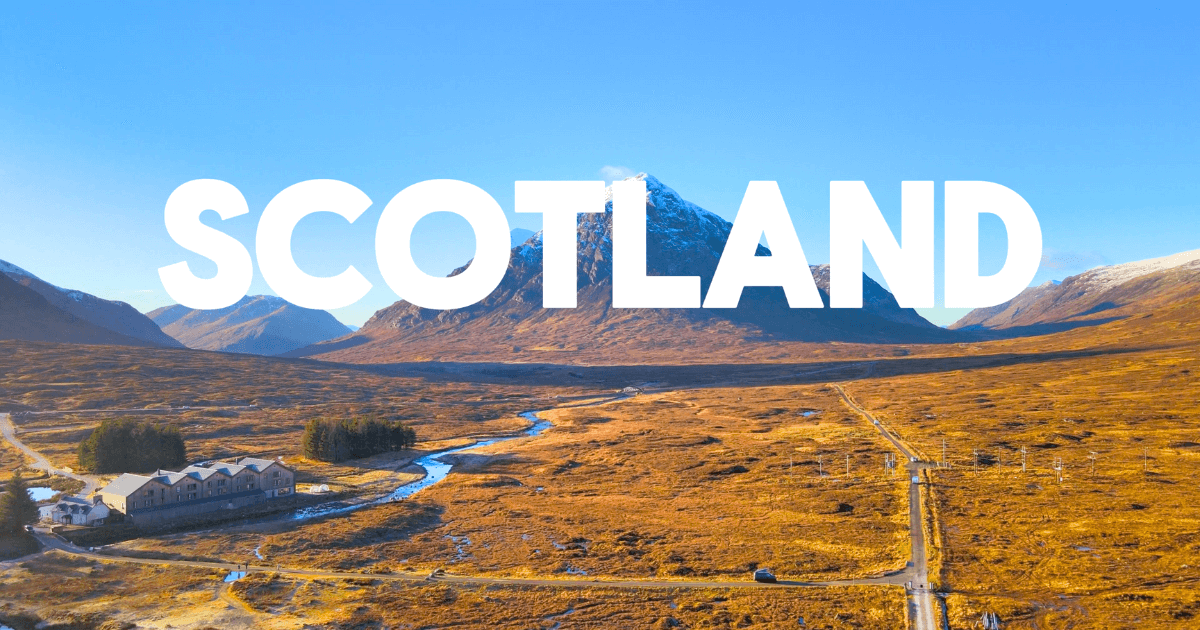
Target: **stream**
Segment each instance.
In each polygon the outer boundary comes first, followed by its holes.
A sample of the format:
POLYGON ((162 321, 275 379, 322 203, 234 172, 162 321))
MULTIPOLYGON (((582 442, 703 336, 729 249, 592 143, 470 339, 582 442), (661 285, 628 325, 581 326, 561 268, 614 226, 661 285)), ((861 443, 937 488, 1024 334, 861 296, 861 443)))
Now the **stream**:
MULTIPOLYGON (((483 440, 464 446, 428 454, 413 461, 427 472, 422 479, 401 485, 392 492, 374 500, 358 503, 335 501, 310 507, 298 509, 281 517, 292 520, 304 520, 318 517, 348 513, 365 507, 402 500, 445 479, 454 465, 441 461, 443 457, 515 439, 539 435, 551 426, 551 422, 538 418, 537 411, 529 411, 518 414, 531 422, 530 426, 519 434, 514 436, 483 440)), ((262 519, 255 519, 251 522, 277 521, 280 517, 262 519)))

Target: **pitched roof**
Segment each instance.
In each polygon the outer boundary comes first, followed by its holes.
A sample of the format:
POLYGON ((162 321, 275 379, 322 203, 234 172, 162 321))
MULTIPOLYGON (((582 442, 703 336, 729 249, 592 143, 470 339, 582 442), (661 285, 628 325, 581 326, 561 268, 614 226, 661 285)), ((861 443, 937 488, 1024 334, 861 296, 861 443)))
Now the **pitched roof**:
POLYGON ((180 471, 184 474, 201 480, 205 480, 218 473, 227 474, 217 468, 210 468, 195 466, 190 466, 180 471))
POLYGON ((237 461, 237 464, 250 468, 256 472, 261 472, 269 466, 273 464, 278 464, 286 468, 288 467, 280 460, 270 460, 246 457, 237 461))
POLYGON ((189 476, 181 472, 163 471, 160 470, 154 479, 170 487, 189 476))
POLYGON ((218 470, 231 477, 233 477, 247 469, 247 467, 235 464, 231 464, 220 462, 211 466, 214 470, 218 470))
POLYGON ((180 472, 157 470, 154 476, 147 476, 125 473, 104 487, 100 492, 128 497, 152 480, 171 486, 188 477, 199 480, 205 480, 218 473, 232 477, 247 469, 257 472, 261 472, 273 464, 277 464, 289 470, 291 469, 281 460, 271 460, 246 457, 235 463, 217 462, 207 466, 189 466, 180 472))
POLYGON ((111 494, 128 497, 153 479, 150 477, 125 473, 105 486, 101 491, 102 493, 111 494))

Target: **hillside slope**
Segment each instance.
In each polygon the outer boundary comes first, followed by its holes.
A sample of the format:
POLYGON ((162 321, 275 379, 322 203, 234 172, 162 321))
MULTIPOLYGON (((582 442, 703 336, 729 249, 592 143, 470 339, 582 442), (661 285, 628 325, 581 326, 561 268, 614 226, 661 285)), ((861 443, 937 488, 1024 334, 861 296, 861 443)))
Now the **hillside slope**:
POLYGON ((1006 303, 988 308, 974 310, 950 327, 961 330, 1012 330, 1022 328, 1034 330, 1048 327, 1092 324, 1151 310, 1200 293, 1200 249, 1160 258, 1097 268, 1065 279, 1060 283, 1049 282, 1026 290, 1006 303))
POLYGON ((325 311, 301 308, 275 296, 247 296, 232 306, 217 310, 194 310, 178 304, 151 311, 148 316, 165 332, 189 348, 260 355, 277 355, 312 344, 350 334, 350 330, 325 311))
POLYGON ((34 291, 55 307, 79 319, 122 335, 160 346, 179 348, 183 345, 166 334, 150 319, 125 302, 106 300, 81 291, 61 288, 46 282, 29 272, 13 264, 0 260, 0 274, 34 291))
POLYGON ((15 281, 6 274, 0 272, 0 339, 10 340, 39 341, 79 344, 151 346, 156 345, 147 341, 123 335, 99 326, 66 312, 54 306, 36 291, 15 281))
MULTIPOLYGON (((373 363, 412 360, 598 361, 643 363, 664 360, 694 362, 713 353, 735 357, 755 347, 776 342, 917 343, 955 340, 961 336, 934 326, 910 309, 900 308, 891 294, 868 277, 864 277, 864 309, 789 309, 780 288, 746 288, 737 309, 614 309, 611 305, 612 271, 611 200, 603 214, 580 215, 578 227, 578 309, 542 309, 542 245, 539 233, 513 249, 507 274, 495 291, 479 303, 452 312, 423 309, 402 301, 379 311, 354 336, 296 351, 292 356, 314 356, 332 360, 373 363)), ((700 275, 703 292, 707 290, 732 226, 728 221, 689 202, 651 176, 639 175, 647 184, 647 268, 650 275, 700 275)), ((810 268, 823 299, 828 306, 828 267, 817 266, 810 268)), ((758 255, 770 255, 769 249, 760 246, 758 255)))

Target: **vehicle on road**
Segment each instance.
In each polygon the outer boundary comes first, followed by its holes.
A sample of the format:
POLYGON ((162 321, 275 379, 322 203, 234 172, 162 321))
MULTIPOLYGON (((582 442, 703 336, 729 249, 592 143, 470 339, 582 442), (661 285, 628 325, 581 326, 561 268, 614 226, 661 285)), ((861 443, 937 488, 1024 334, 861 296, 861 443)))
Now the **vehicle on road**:
POLYGON ((914 463, 918 462, 918 457, 914 456, 910 456, 910 461, 914 463))
POLYGON ((753 578, 756 582, 769 583, 776 583, 777 579, 771 570, 766 568, 761 568, 753 571, 753 578))
POLYGON ((915 475, 911 477, 911 483, 914 484, 919 484, 919 476, 915 475))
POLYGON ((32 533, 34 531, 32 526, 30 525, 25 525, 23 529, 24 529, 24 531, 28 533, 32 533))

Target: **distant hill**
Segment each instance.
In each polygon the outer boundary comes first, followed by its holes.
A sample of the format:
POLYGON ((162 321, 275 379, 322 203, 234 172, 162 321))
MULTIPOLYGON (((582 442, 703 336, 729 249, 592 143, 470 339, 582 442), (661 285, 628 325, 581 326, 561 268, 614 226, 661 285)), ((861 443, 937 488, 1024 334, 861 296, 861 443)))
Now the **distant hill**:
POLYGON ((180 343, 166 334, 150 319, 125 302, 106 300, 81 291, 61 288, 46 282, 29 272, 13 264, 0 260, 0 274, 35 292, 56 308, 78 319, 127 337, 152 345, 168 347, 183 347, 180 343))
MULTIPOLYGON (((957 340, 961 335, 932 325, 913 310, 899 307, 891 293, 864 276, 864 309, 790 309, 780 288, 746 288, 737 309, 613 309, 611 305, 612 273, 611 201, 603 213, 580 215, 577 232, 579 292, 577 309, 542 309, 542 246, 540 232, 513 248, 507 273, 497 290, 478 304, 452 311, 427 310, 402 301, 377 312, 355 335, 296 351, 289 356, 312 356, 348 362, 389 362, 407 360, 603 361, 608 362, 697 361, 718 351, 724 356, 737 357, 744 351, 757 351, 775 341, 874 343, 915 343, 957 340)), ((732 225, 720 217, 689 202, 650 175, 639 175, 647 184, 647 264, 650 275, 700 275, 703 290, 707 290, 732 225)), ((828 306, 828 266, 810 268, 823 300, 828 306)), ((769 249, 760 246, 758 255, 769 255, 769 249)))
POLYGON ((0 339, 105 345, 154 346, 151 342, 127 336, 99 326, 57 308, 36 291, 12 279, 8 274, 0 273, 0 339))
POLYGON ((351 330, 325 311, 302 308, 275 296, 247 296, 232 306, 217 310, 194 310, 181 305, 174 305, 154 310, 147 315, 165 332, 189 348, 260 355, 278 355, 312 344, 349 334, 351 330))
POLYGON ((983 330, 1037 333, 1059 328, 1091 324, 1145 312, 1200 294, 1200 249, 1160 258, 1101 267, 1067 278, 1061 282, 1049 282, 1028 289, 1004 304, 972 311, 950 327, 959 330, 983 330))
POLYGON ((535 235, 535 232, 527 229, 519 228, 513 228, 510 233, 510 247, 515 248, 526 242, 528 240, 535 235))

